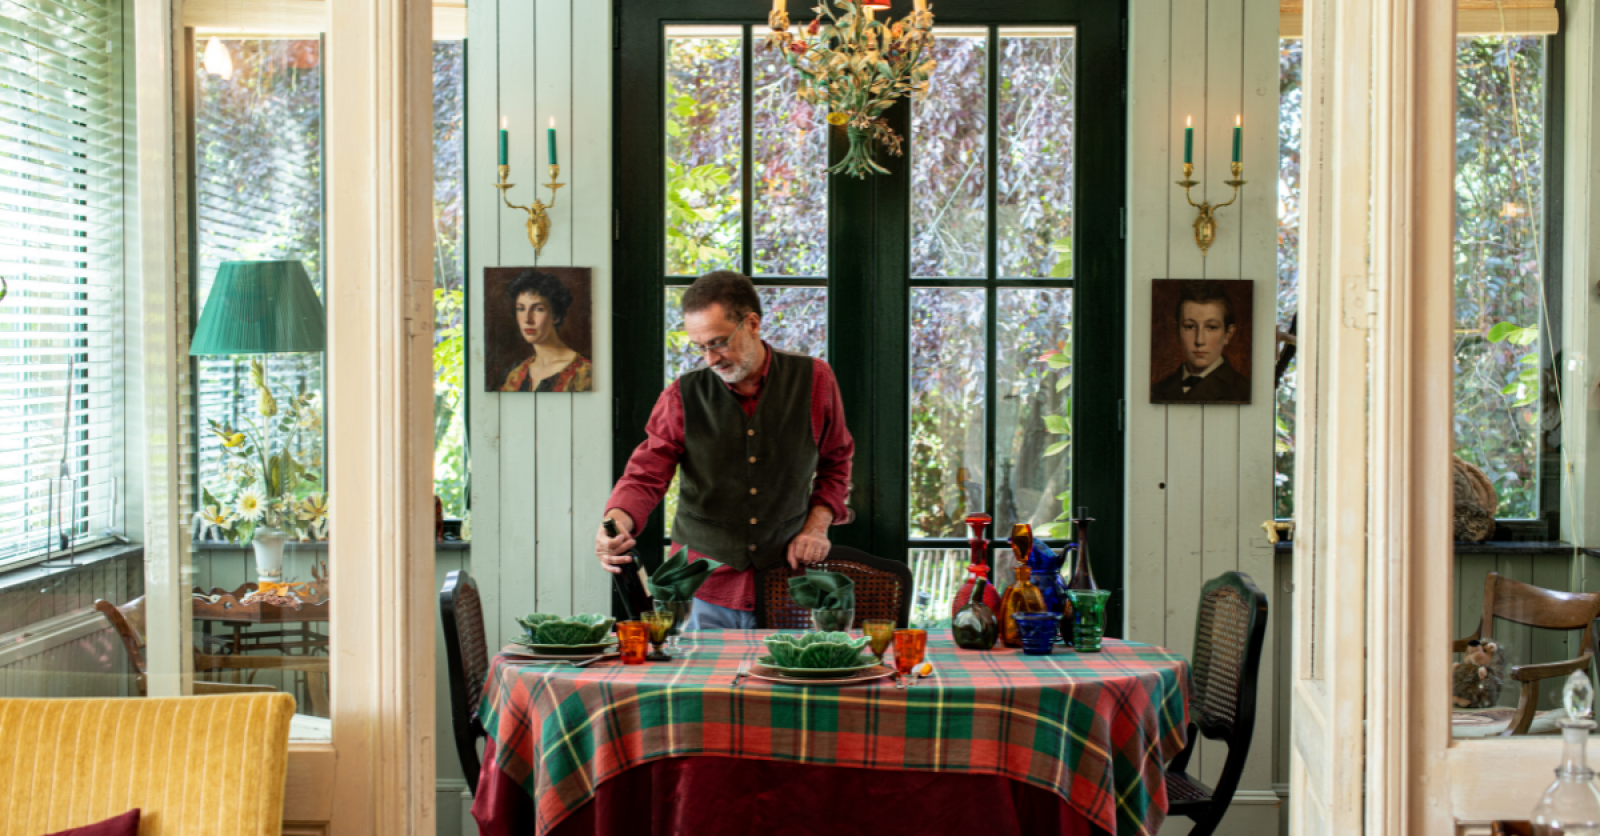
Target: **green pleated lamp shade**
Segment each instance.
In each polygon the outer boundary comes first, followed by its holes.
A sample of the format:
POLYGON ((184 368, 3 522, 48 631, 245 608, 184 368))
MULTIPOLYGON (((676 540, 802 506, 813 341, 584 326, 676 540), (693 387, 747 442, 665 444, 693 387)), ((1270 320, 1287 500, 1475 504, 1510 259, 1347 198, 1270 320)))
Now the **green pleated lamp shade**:
POLYGON ((302 264, 298 260, 226 262, 219 268, 191 343, 190 354, 194 356, 324 351, 326 346, 324 309, 302 264))

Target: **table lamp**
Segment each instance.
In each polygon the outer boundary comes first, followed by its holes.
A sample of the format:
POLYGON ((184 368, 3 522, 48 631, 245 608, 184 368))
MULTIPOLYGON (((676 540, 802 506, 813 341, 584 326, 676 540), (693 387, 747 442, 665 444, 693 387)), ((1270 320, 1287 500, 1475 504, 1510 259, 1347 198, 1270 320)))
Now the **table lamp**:
POLYGON ((196 328, 189 352, 191 356, 257 354, 291 352, 322 352, 326 347, 324 308, 299 260, 225 262, 219 269, 196 328))

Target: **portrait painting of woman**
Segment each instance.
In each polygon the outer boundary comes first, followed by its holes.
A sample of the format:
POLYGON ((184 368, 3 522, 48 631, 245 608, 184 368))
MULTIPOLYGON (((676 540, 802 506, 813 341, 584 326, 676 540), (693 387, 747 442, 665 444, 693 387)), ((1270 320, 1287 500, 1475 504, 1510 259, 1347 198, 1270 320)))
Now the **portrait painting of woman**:
POLYGON ((590 270, 586 268, 487 268, 485 272, 485 302, 487 387, 490 391, 507 392, 575 393, 593 390, 593 370, 588 356, 590 348, 590 270))

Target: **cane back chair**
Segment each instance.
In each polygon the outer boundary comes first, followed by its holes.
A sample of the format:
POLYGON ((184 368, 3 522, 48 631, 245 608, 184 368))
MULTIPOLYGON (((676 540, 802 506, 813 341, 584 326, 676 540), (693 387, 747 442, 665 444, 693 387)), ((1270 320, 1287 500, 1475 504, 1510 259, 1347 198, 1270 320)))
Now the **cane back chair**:
POLYGON ((850 547, 834 545, 824 561, 796 570, 784 564, 758 573, 755 617, 759 627, 770 629, 804 630, 811 627, 810 610, 795 603, 790 596, 788 580, 809 569, 838 572, 854 580, 855 609, 853 626, 859 628, 866 619, 891 619, 901 628, 909 626, 913 580, 910 566, 903 562, 874 556, 850 547))
POLYGON ((469 574, 458 570, 448 574, 439 598, 445 638, 451 705, 451 717, 458 758, 472 794, 476 796, 481 765, 477 743, 488 735, 477 713, 489 667, 489 659, 480 594, 469 574))
POLYGON ((1167 768, 1166 781, 1170 816, 1184 815, 1195 822, 1190 836, 1208 836, 1216 831, 1237 789, 1248 753, 1255 723, 1257 685, 1268 612, 1268 599, 1247 574, 1231 571, 1207 582, 1202 590, 1191 673, 1193 688, 1187 745, 1167 768), (1201 735, 1209 739, 1226 742, 1229 749, 1215 788, 1208 787, 1185 770, 1201 735))

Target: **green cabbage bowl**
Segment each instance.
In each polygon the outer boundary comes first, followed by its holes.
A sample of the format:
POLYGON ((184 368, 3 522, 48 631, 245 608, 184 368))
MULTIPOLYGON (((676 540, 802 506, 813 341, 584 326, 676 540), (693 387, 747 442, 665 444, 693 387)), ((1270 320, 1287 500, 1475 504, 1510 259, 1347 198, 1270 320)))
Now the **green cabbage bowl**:
POLYGON ((776 634, 765 638, 765 644, 774 661, 782 668, 847 668, 860 662, 862 651, 870 640, 866 637, 853 637, 844 632, 815 632, 799 634, 776 634))
POLYGON ((515 619, 527 631, 529 644, 542 645, 583 645, 599 643, 605 640, 611 630, 615 620, 611 617, 597 614, 582 614, 566 617, 545 613, 535 613, 515 619))

